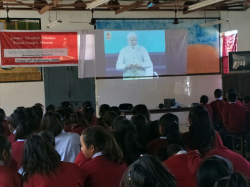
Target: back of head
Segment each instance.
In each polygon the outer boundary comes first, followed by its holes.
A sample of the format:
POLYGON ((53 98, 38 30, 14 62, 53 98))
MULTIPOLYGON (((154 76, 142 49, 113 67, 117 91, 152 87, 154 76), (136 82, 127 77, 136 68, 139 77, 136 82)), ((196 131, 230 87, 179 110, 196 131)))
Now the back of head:
POLYGON ((11 162, 11 144, 6 137, 0 135, 0 160, 4 162, 6 166, 7 165, 11 162), (9 155, 9 158, 6 158, 7 155, 9 155))
POLYGON ((104 121, 106 125, 110 128, 111 128, 113 123, 114 119, 118 117, 118 116, 115 112, 111 111, 107 111, 103 118, 104 121))
POLYGON ((83 138, 83 141, 87 149, 92 145, 94 146, 95 153, 96 152, 102 152, 102 156, 111 161, 117 163, 122 163, 123 158, 123 154, 121 150, 117 144, 113 136, 111 135, 107 132, 101 127, 96 127, 98 126, 94 127, 90 127, 86 129, 82 132, 82 134, 81 138, 83 138))
POLYGON ((131 119, 132 123, 136 126, 137 132, 137 139, 140 144, 140 145, 145 146, 147 145, 149 140, 148 139, 149 129, 148 122, 145 116, 141 114, 135 114, 137 115, 133 115, 131 119))
POLYGON ((250 95, 246 95, 243 99, 243 100, 245 104, 249 104, 250 100, 250 95))
POLYGON ((46 112, 53 111, 55 111, 55 106, 52 104, 48 105, 46 108, 46 112))
POLYGON ((4 120, 6 116, 5 113, 5 112, 1 107, 0 109, 0 122, 1 124, 4 120))
POLYGON ((50 144, 54 147, 55 147, 55 138, 52 133, 46 130, 43 131, 41 131, 41 132, 37 134, 42 137, 44 141, 50 144))
POLYGON ((77 111, 79 112, 76 112, 69 114, 69 124, 73 126, 83 126, 87 127, 89 126, 82 113, 83 112, 77 111))
POLYGON ((82 108, 86 105, 92 106, 92 105, 91 101, 84 101, 82 104, 82 108))
POLYGON ((228 101, 231 102, 236 102, 237 98, 237 94, 234 92, 229 92, 228 95, 228 101))
POLYGON ((41 124, 41 130, 46 130, 50 131, 53 135, 55 137, 61 133, 63 125, 62 122, 61 115, 56 112, 48 112, 43 116, 41 124))
POLYGON ((196 143, 199 149, 205 149, 212 148, 212 145, 215 138, 215 132, 209 115, 207 111, 204 107, 200 106, 196 106, 191 108, 189 115, 190 126, 189 129, 191 139, 196 143))
POLYGON ((147 119, 149 123, 150 121, 150 115, 148 110, 146 106, 147 105, 142 104, 141 104, 134 106, 132 110, 134 116, 136 114, 141 114, 145 116, 147 119))
POLYGON ((124 174, 121 182, 123 186, 128 187, 176 187, 175 181, 174 177, 170 174, 160 161, 153 157, 154 156, 147 155, 143 155, 145 156, 142 156, 130 166, 124 174))
POLYGON ((27 139, 29 135, 33 134, 34 133, 38 130, 38 126, 36 122, 34 120, 30 119, 28 119, 18 122, 18 124, 16 130, 15 141, 19 139, 27 139))
POLYGON ((227 93, 228 94, 231 92, 233 92, 237 94, 237 90, 235 89, 229 89, 227 93))
POLYGON ((205 104, 207 104, 209 99, 208 96, 204 95, 203 94, 200 98, 200 103, 205 104))
POLYGON ((10 115, 8 119, 8 123, 15 129, 17 128, 18 123, 26 119, 27 119, 24 113, 24 110, 14 110, 14 112, 10 115))
POLYGON ((43 111, 41 107, 37 105, 35 105, 31 108, 33 108, 36 114, 39 118, 40 122, 43 116, 43 111))
POLYGON ((214 187, 249 187, 249 181, 243 176, 239 173, 238 172, 234 172, 231 176, 223 178, 219 180, 215 183, 214 187))
POLYGON ((214 92, 214 96, 217 98, 221 98, 222 96, 222 90, 220 89, 216 89, 214 92))
POLYGON ((85 118, 88 122, 89 123, 93 122, 92 121, 92 117, 94 113, 94 109, 91 105, 87 104, 86 104, 82 106, 82 110, 81 108, 83 114, 85 118))
POLYGON ((226 159, 222 157, 218 156, 213 156, 208 158, 201 164, 201 165, 197 173, 198 187, 213 187, 216 182, 222 178, 230 176, 233 171, 233 169, 231 163, 226 159))
POLYGON ((54 172, 59 166, 61 158, 60 156, 51 144, 44 141, 42 137, 38 135, 31 135, 26 141, 24 150, 22 163, 23 169, 24 179, 25 181, 34 174, 36 173, 43 174, 47 174, 47 175, 54 172))
POLYGON ((63 110, 64 113, 72 113, 74 110, 73 106, 69 101, 65 101, 61 103, 61 105, 60 109, 63 110))
POLYGON ((179 151, 183 151, 184 149, 180 146, 177 144, 171 144, 167 146, 167 159, 173 156, 179 152, 179 151))
POLYGON ((27 119, 31 119, 37 122, 38 123, 39 123, 39 119, 40 120, 38 115, 37 115, 35 110, 33 109, 35 108, 29 107, 28 107, 24 109, 24 113, 27 119))
POLYGON ((114 112, 119 116, 121 115, 121 109, 120 111, 119 107, 115 106, 113 106, 109 109, 114 112))
POLYGON ((116 129, 114 128, 116 127, 118 123, 121 123, 119 122, 127 118, 124 117, 124 116, 119 116, 115 118, 112 125, 112 129, 116 129))
POLYGON ((172 144, 177 144, 181 146, 184 146, 183 143, 179 129, 179 120, 177 116, 173 114, 167 113, 162 116, 159 121, 159 125, 161 130, 161 132, 160 132, 162 136, 166 136, 168 141, 172 144))
POLYGON ((106 113, 106 112, 110 110, 110 106, 107 104, 102 104, 99 109, 99 114, 100 118, 103 118, 106 113))

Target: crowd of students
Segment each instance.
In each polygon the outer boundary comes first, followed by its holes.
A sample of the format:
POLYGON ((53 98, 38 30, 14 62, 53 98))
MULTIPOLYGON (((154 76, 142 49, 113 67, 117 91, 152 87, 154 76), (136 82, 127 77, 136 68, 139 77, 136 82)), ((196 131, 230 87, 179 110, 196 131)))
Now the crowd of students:
POLYGON ((243 157, 224 146, 226 142, 226 134, 243 134, 249 132, 248 107, 249 98, 245 97, 242 105, 237 99, 237 92, 231 89, 227 94, 228 103, 222 100, 222 91, 217 89, 214 93, 216 100, 208 104, 208 97, 204 95, 200 99, 201 105, 192 107, 189 113, 189 132, 180 133, 179 126, 179 120, 176 115, 168 113, 163 115, 159 120, 151 121, 147 108, 144 104, 136 105, 133 109, 133 115, 130 121, 123 117, 118 107, 111 107, 106 104, 100 106, 98 119, 96 116, 92 104, 88 101, 83 103, 81 109, 74 110, 69 101, 62 102, 59 109, 52 105, 47 106, 45 113, 43 106, 38 103, 31 107, 17 107, 9 117, 5 116, 4 110, 0 108, 0 187, 115 187, 248 187, 250 176, 250 163, 243 157))

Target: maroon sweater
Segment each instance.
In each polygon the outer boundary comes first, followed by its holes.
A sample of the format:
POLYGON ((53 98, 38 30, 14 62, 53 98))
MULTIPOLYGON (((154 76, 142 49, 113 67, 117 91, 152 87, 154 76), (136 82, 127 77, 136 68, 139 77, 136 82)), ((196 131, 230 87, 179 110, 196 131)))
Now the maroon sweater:
POLYGON ((78 167, 79 165, 79 169, 80 168, 84 165, 89 161, 93 159, 87 158, 86 157, 82 152, 79 152, 79 153, 76 158, 74 162, 78 167))
POLYGON ((126 165, 124 164, 117 164, 110 161, 106 159, 102 156, 97 156, 83 166, 81 167, 81 171, 83 178, 83 185, 87 187, 119 187, 122 176, 126 169, 126 165))
MULTIPOLYGON (((240 155, 230 150, 223 146, 222 146, 218 148, 210 151, 204 155, 204 159, 208 157, 210 157, 216 155, 223 157, 227 159, 232 163, 234 171, 237 172, 241 173, 243 175, 248 178, 250 178, 250 163, 244 158, 240 155)), ((188 165, 190 169, 191 173, 196 174, 197 171, 200 165, 203 160, 201 157, 201 156, 197 150, 193 150, 188 153, 188 165)))
POLYGON ((9 167, 5 166, 0 166, 0 187, 22 187, 22 179, 21 175, 17 173, 18 172, 14 170, 9 167))
POLYGON ((20 169, 23 156, 24 147, 25 145, 25 141, 16 141, 18 142, 14 142, 12 145, 12 157, 17 163, 17 172, 20 169))
POLYGON ((7 137, 8 139, 11 143, 12 145, 14 142, 15 138, 15 134, 11 134, 7 137))
POLYGON ((227 103, 223 100, 216 100, 212 102, 211 101, 210 105, 213 111, 213 120, 216 121, 222 121, 223 119, 222 114, 222 110, 223 106, 227 103))
POLYGON ((168 140, 167 139, 163 139, 159 138, 157 139, 156 139, 150 142, 147 146, 147 154, 153 155, 155 156, 159 150, 159 149, 164 148, 166 148, 169 144, 168 140))
POLYGON ((175 155, 163 162, 174 176, 178 187, 195 187, 197 186, 196 177, 195 175, 191 173, 188 167, 187 158, 187 154, 181 154, 179 155, 175 155))
POLYGON ((223 118, 223 124, 226 129, 229 133, 236 134, 245 133, 247 129, 246 118, 246 110, 244 106, 241 106, 235 103, 231 103, 231 104, 225 104, 222 110, 223 118))
POLYGON ((82 181, 82 179, 79 167, 72 163, 66 162, 60 162, 60 167, 54 171, 54 173, 48 175, 42 174, 37 173, 33 175, 25 182, 24 183, 23 187, 81 187, 83 186, 82 181))

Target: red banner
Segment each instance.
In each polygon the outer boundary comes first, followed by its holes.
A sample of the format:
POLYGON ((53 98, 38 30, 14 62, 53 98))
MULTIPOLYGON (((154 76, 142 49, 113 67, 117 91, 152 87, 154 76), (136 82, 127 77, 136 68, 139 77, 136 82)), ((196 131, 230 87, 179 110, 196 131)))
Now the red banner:
POLYGON ((78 49, 77 32, 0 32, 1 42, 1 67, 16 67, 20 66, 35 67, 48 66, 71 65, 78 65, 78 49))

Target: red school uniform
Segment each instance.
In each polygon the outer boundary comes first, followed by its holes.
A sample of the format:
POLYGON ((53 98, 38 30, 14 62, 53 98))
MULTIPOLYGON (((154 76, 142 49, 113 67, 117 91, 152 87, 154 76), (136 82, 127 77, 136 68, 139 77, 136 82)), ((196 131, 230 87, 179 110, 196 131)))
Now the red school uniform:
POLYGON ((25 141, 17 141, 13 143, 12 146, 12 158, 17 162, 17 166, 16 170, 18 171, 20 169, 23 156, 24 147, 25 145, 25 141))
POLYGON ((222 110, 223 106, 227 103, 223 100, 218 99, 210 103, 210 105, 213 110, 213 120, 216 121, 222 121, 223 119, 222 114, 222 110))
POLYGON ((76 133, 80 135, 81 136, 82 131, 88 127, 82 126, 78 126, 76 127, 70 130, 72 131, 69 131, 72 133, 76 133))
POLYGON ((0 187, 22 187, 22 179, 21 175, 17 173, 18 172, 9 167, 5 166, 0 166, 0 187))
POLYGON ((79 168, 80 168, 88 162, 92 160, 93 159, 87 158, 86 157, 82 152, 79 152, 79 153, 76 158, 74 162, 79 168))
POLYGON ((229 133, 236 134, 245 133, 247 129, 246 118, 246 110, 244 106, 241 106, 235 103, 232 103, 225 105, 222 110, 223 118, 223 125, 229 133))
POLYGON ((29 177, 28 181, 25 181, 23 187, 81 187, 83 186, 82 181, 82 179, 79 167, 72 163, 66 162, 60 162, 60 164, 59 168, 54 171, 54 173, 48 175, 42 174, 37 173, 29 177))
POLYGON ((187 158, 187 154, 178 154, 180 155, 175 155, 166 160, 164 163, 169 170, 174 176, 178 187, 195 187, 197 186, 196 177, 195 175, 191 173, 188 167, 187 158))
POLYGON ((207 110, 209 114, 211 119, 213 119, 213 110, 211 106, 209 105, 211 104, 203 104, 200 106, 204 106, 203 107, 207 109, 205 110, 207 110))
POLYGON ((81 171, 83 178, 83 186, 94 187, 119 187, 122 176, 124 173, 126 169, 126 165, 124 164, 117 164, 108 160, 101 155, 96 157, 95 157, 90 161, 86 163, 82 168, 81 166, 81 171))
POLYGON ((147 154, 153 155, 155 156, 159 150, 159 149, 164 148, 166 148, 169 144, 169 143, 166 137, 162 137, 158 138, 150 142, 147 146, 147 154))
POLYGON ((15 134, 11 134, 7 137, 8 139, 11 143, 12 145, 15 141, 15 134))
POLYGON ((232 163, 233 169, 236 172, 238 172, 245 176, 245 177, 250 178, 250 163, 244 158, 240 155, 230 150, 223 146, 222 146, 210 151, 205 154, 203 158, 201 158, 201 156, 197 150, 193 150, 188 153, 188 165, 191 172, 191 173, 196 174, 197 171, 199 167, 203 160, 209 157, 217 155, 223 157, 227 159, 232 163))
MULTIPOLYGON (((198 149, 198 147, 195 141, 190 138, 190 132, 186 132, 184 133, 181 134, 184 144, 190 149, 188 150, 194 150, 198 149)), ((223 143, 221 138, 218 132, 216 130, 215 133, 215 139, 213 143, 213 146, 216 148, 224 145, 223 144, 223 143)))

